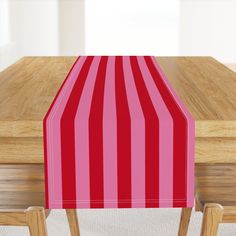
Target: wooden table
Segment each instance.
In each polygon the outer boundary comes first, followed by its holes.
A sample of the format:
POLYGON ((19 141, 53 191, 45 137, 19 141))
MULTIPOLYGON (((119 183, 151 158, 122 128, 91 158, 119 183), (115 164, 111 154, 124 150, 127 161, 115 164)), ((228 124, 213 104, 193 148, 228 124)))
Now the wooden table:
MULTIPOLYGON (((72 57, 28 57, 22 59, 4 71, 0 73, 0 201, 0 208, 24 208, 34 205, 44 206, 43 142, 42 121, 55 95, 76 58, 72 57)), ((214 194, 218 203, 225 205, 236 205, 236 174, 227 182, 226 173, 236 173, 236 74, 232 71, 212 58, 208 57, 160 57, 156 59, 179 96, 196 120, 196 149, 195 154, 197 190, 202 202, 214 202, 214 194), (219 190, 214 186, 218 184, 219 190), (220 182, 218 175, 222 177, 220 182), (218 177, 218 181, 213 176, 218 177), (226 180, 222 182, 222 178, 226 180)))

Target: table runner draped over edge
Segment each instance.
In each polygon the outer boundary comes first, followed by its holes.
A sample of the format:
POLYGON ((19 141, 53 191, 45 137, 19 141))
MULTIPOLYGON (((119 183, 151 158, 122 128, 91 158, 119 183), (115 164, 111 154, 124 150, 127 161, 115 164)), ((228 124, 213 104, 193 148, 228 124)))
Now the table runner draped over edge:
POLYGON ((176 94, 154 57, 148 56, 82 56, 77 59, 57 94, 44 119, 45 180, 46 198, 46 207, 51 209, 72 208, 101 208, 192 207, 194 199, 194 121, 190 114, 176 94))

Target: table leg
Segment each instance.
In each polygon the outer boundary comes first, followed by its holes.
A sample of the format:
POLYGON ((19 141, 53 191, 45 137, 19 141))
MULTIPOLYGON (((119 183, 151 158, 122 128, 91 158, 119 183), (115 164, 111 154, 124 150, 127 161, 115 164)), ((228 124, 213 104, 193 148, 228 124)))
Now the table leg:
POLYGON ((209 203, 204 206, 204 207, 201 232, 201 236, 217 236, 218 227, 220 222, 222 222, 223 212, 223 207, 219 204, 209 203))
POLYGON ((180 221, 179 228, 178 236, 186 236, 187 234, 190 218, 191 216, 192 208, 183 208, 181 213, 181 217, 180 221))
POLYGON ((80 232, 78 220, 77 213, 76 209, 66 209, 66 212, 69 225, 71 234, 71 236, 80 236, 80 232))
POLYGON ((47 236, 46 219, 45 212, 43 207, 31 207, 27 209, 25 213, 26 213, 26 218, 27 224, 29 228, 30 234, 32 236, 47 236))
POLYGON ((196 212, 201 211, 203 211, 203 204, 202 204, 198 193, 196 193, 195 196, 195 210, 196 212))

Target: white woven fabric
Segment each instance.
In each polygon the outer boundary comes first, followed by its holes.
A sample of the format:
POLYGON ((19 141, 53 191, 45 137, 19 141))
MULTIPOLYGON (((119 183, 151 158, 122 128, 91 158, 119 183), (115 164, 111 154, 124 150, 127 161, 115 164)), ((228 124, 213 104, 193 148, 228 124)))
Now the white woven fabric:
MULTIPOLYGON (((177 234, 180 211, 179 209, 124 209, 107 210, 102 209, 102 210, 78 210, 81 233, 82 236, 155 236, 176 236, 177 234)), ((66 216, 64 210, 53 210, 47 220, 48 230, 49 236, 69 236, 69 228, 66 220, 66 216)), ((8 227, 2 226, 0 229, 0 235, 7 236, 27 236, 29 235, 27 227, 8 227)), ((202 213, 193 213, 190 224, 188 236, 198 236, 200 233, 200 229, 202 213)), ((236 236, 236 224, 221 224, 219 230, 219 236, 236 236)))

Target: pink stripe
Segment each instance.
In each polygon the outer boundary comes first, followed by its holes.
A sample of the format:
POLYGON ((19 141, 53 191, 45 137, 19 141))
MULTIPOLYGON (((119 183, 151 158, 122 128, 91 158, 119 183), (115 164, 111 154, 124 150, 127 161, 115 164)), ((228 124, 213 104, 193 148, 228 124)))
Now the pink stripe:
POLYGON ((126 88, 129 107, 131 118, 131 166, 132 174, 131 172, 132 190, 132 207, 145 207, 145 121, 141 106, 134 81, 133 75, 130 63, 130 57, 123 57, 123 63, 125 83, 126 88))
POLYGON ((46 126, 48 154, 47 161, 48 159, 48 165, 49 173, 48 177, 49 199, 49 204, 50 208, 62 208, 62 181, 60 176, 62 176, 61 171, 61 148, 60 125, 60 120, 66 105, 68 99, 77 78, 86 58, 87 57, 81 57, 76 63, 68 78, 63 87, 56 100, 48 117, 46 126))
POLYGON ((153 104, 159 119, 160 125, 159 137, 160 142, 159 157, 159 207, 172 207, 173 203, 173 143, 173 121, 171 115, 168 110, 162 97, 157 88, 149 70, 146 64, 144 57, 138 56, 138 62, 147 88, 153 104))
POLYGON ((187 171, 188 171, 187 178, 187 204, 188 208, 193 206, 194 194, 194 158, 195 150, 194 152, 195 132, 195 123, 193 118, 188 110, 184 104, 180 99, 172 87, 172 86, 166 77, 160 66, 158 64, 155 57, 151 57, 157 70, 160 73, 161 77, 172 95, 173 96, 175 101, 178 105, 179 107, 182 111, 186 118, 188 122, 188 139, 189 141, 187 149, 188 156, 187 171))
POLYGON ((195 123, 193 119, 190 119, 188 125, 188 137, 192 137, 190 138, 188 138, 188 163, 187 182, 187 206, 185 207, 193 207, 194 205, 194 165, 195 144, 194 139, 195 141, 195 123))
POLYGON ((88 75, 78 107, 75 119, 75 144, 76 178, 76 197, 77 203, 76 201, 77 208, 90 208, 90 190, 89 167, 89 125, 88 123, 93 91, 97 74, 98 67, 101 59, 101 57, 95 57, 91 65, 88 75))
POLYGON ((103 140, 104 160, 103 158, 104 164, 104 208, 117 208, 118 193, 117 192, 117 121, 116 112, 115 89, 115 57, 111 55, 108 60, 106 75, 105 87, 104 96, 104 105, 103 128, 103 140))

